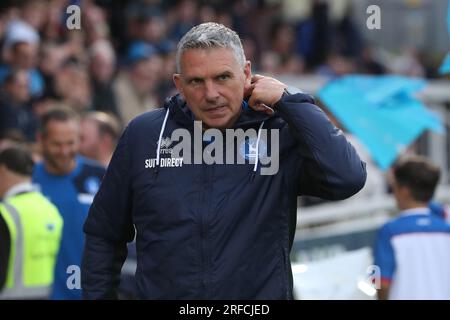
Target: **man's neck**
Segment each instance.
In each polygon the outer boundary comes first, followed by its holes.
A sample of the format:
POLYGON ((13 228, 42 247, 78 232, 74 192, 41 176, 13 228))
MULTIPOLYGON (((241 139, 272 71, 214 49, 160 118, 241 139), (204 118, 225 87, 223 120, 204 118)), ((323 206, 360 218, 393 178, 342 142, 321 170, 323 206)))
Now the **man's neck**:
POLYGON ((419 208, 426 208, 428 207, 428 203, 426 202, 421 202, 412 200, 407 202, 406 202, 401 205, 400 208, 402 211, 407 210, 409 210, 419 208))
POLYGON ((5 191, 2 195, 0 195, 3 199, 8 197, 13 196, 23 191, 27 191, 31 190, 32 187, 31 182, 31 178, 25 177, 21 178, 18 178, 13 181, 9 182, 7 187, 5 191))

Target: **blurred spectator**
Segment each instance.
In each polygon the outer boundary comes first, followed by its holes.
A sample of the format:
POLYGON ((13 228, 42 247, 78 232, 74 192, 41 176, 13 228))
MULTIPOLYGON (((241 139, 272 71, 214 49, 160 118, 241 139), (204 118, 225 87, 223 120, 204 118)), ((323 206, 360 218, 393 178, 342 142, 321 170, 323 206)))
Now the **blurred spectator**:
POLYGON ((79 61, 70 60, 65 62, 55 77, 55 93, 61 99, 63 103, 77 112, 83 112, 91 107, 91 94, 92 94, 88 72, 79 61))
POLYGON ((403 50, 402 54, 394 59, 391 65, 391 69, 392 73, 398 74, 411 77, 425 77, 425 70, 420 61, 419 55, 416 49, 412 48, 407 48, 403 50))
POLYGON ((333 53, 331 53, 327 59, 325 64, 323 64, 317 68, 316 73, 323 76, 331 78, 342 76, 346 74, 350 74, 356 72, 356 63, 352 58, 333 53))
POLYGON ((363 48, 363 42, 360 33, 356 27, 352 20, 352 7, 350 3, 345 8, 344 15, 330 27, 330 32, 331 30, 333 36, 329 37, 332 42, 332 50, 340 54, 354 58, 359 56, 363 48))
POLYGON ((80 152, 85 157, 96 161, 106 168, 108 165, 116 146, 116 144, 121 133, 121 130, 119 122, 113 115, 101 112, 89 112, 82 117, 81 124, 81 129, 80 152))
POLYGON ((47 2, 48 4, 46 14, 46 22, 44 26, 41 34, 46 42, 58 42, 63 38, 65 26, 65 20, 61 18, 65 13, 65 11, 68 5, 67 0, 63 1, 57 0, 48 0, 47 2))
POLYGON ((163 62, 161 58, 157 53, 155 48, 149 44, 141 42, 137 42, 132 44, 129 50, 127 58, 127 65, 125 69, 120 72, 113 86, 120 117, 123 124, 126 124, 135 117, 140 114, 153 109, 159 105, 159 98, 156 90, 163 66, 163 62))
POLYGON ((0 134, 0 151, 7 148, 26 144, 27 141, 23 134, 19 132, 16 130, 8 130, 0 134))
POLYGON ((255 38, 251 37, 252 36, 249 36, 241 38, 245 55, 247 60, 251 61, 252 63, 251 67, 253 71, 260 70, 261 70, 261 67, 259 62, 260 60, 260 50, 258 46, 257 45, 255 38))
POLYGON ((161 74, 159 81, 157 92, 159 97, 158 97, 160 101, 164 101, 168 97, 173 96, 176 92, 175 86, 174 86, 172 77, 176 72, 176 65, 175 52, 171 52, 161 56, 163 60, 163 64, 161 74))
POLYGON ((266 51, 262 53, 261 62, 261 69, 260 69, 263 74, 270 75, 275 75, 279 73, 281 63, 279 55, 272 51, 266 51))
POLYGON ((6 24, 4 36, 3 52, 3 59, 8 63, 10 59, 14 59, 13 54, 10 50, 12 46, 16 43, 26 43, 32 46, 37 46, 40 42, 40 38, 37 30, 27 23, 20 19, 14 18, 6 24))
POLYGON ((359 67, 361 71, 361 73, 377 75, 381 75, 386 73, 386 69, 382 63, 382 62, 377 59, 371 46, 367 46, 363 49, 359 62, 359 67))
POLYGON ((47 111, 59 105, 62 105, 60 101, 55 97, 51 95, 45 96, 47 95, 44 95, 32 101, 32 108, 33 112, 39 120, 42 114, 43 114, 47 111))
POLYGON ((329 4, 327 2, 319 0, 314 0, 311 9, 311 15, 307 18, 299 23, 297 29, 297 52, 305 58, 308 68, 314 68, 323 63, 329 54, 331 45, 330 44, 330 23, 328 17, 329 4))
POLYGON ((374 250, 375 264, 380 267, 381 277, 381 287, 378 292, 379 299, 433 299, 446 300, 450 299, 450 225, 446 224, 442 218, 432 214, 428 205, 432 198, 440 176, 440 169, 423 157, 415 156, 400 160, 393 168, 391 179, 391 184, 398 207, 401 211, 398 217, 385 224, 378 232, 374 250))
POLYGON ((56 97, 57 95, 55 87, 56 76, 60 73, 62 68, 67 66, 71 62, 77 61, 77 59, 84 62, 84 54, 80 50, 80 46, 83 51, 82 45, 79 38, 73 36, 71 40, 62 44, 58 44, 51 42, 46 42, 41 45, 40 56, 39 69, 43 77, 45 84, 45 90, 42 96, 52 97, 56 97))
POLYGON ((167 52, 175 48, 175 43, 167 37, 167 23, 161 10, 154 6, 148 8, 145 14, 139 22, 139 26, 138 39, 152 45, 160 52, 167 52))
POLYGON ((280 71, 278 72, 281 74, 291 75, 295 75, 300 76, 304 71, 305 67, 304 63, 303 58, 297 55, 291 55, 285 60, 280 71))
POLYGON ((59 71, 64 61, 66 61, 68 57, 66 51, 63 46, 50 43, 46 43, 41 46, 39 69, 42 75, 45 84, 45 88, 43 96, 56 96, 55 88, 55 79, 56 75, 59 71))
POLYGON ((202 23, 207 22, 216 21, 217 17, 217 13, 214 7, 208 4, 204 4, 200 6, 199 13, 199 22, 202 23))
POLYGON ((37 31, 40 33, 45 25, 46 15, 48 8, 48 2, 46 1, 26 0, 21 2, 23 3, 19 6, 22 20, 27 23, 37 31))
POLYGON ((95 110, 109 112, 119 117, 116 100, 112 87, 113 79, 115 72, 116 59, 114 50, 108 41, 104 40, 99 40, 92 45, 89 52, 90 59, 89 64, 93 94, 92 101, 92 105, 95 110))
POLYGON ((29 81, 29 75, 24 71, 14 71, 7 76, 2 88, 3 89, 0 95, 0 133, 12 130, 16 130, 25 136, 28 141, 35 141, 35 133, 37 126, 37 120, 35 115, 32 111, 30 102, 29 81))
POLYGON ((226 10, 219 10, 217 14, 216 22, 224 25, 230 28, 233 27, 233 18, 230 13, 226 10))
POLYGON ((38 59, 38 46, 32 43, 23 41, 16 41, 11 45, 9 58, 6 60, 7 64, 2 65, 0 68, 0 84, 4 81, 6 77, 11 71, 20 70, 27 72, 29 78, 29 82, 28 84, 30 92, 32 96, 39 96, 44 90, 44 81, 37 67, 38 59))
POLYGON ((273 26, 271 33, 272 49, 278 54, 282 60, 287 58, 288 56, 292 55, 294 47, 295 41, 295 37, 294 39, 295 33, 293 27, 289 23, 283 22, 276 22, 273 26))
POLYGON ((284 22, 275 23, 271 32, 271 39, 273 51, 278 57, 279 65, 276 72, 279 74, 301 74, 303 71, 303 59, 295 53, 295 29, 291 24, 284 22))
POLYGON ((103 167, 78 155, 80 130, 78 118, 74 112, 69 109, 51 109, 42 115, 38 137, 43 156, 43 162, 36 164, 33 175, 33 181, 40 186, 41 192, 56 205, 64 221, 63 232, 61 246, 56 263, 55 278, 51 299, 81 299, 82 293, 76 282, 72 283, 73 287, 68 287, 69 267, 80 267, 84 243, 83 226, 89 208, 105 171, 103 167))
POLYGON ((0 209, 0 299, 43 299, 48 298, 53 279, 54 268, 60 244, 63 221, 56 207, 52 204, 39 192, 31 185, 31 177, 33 169, 33 161, 29 152, 25 149, 17 147, 10 147, 0 151, 0 209))
POLYGON ((107 22, 106 13, 104 9, 94 4, 94 1, 89 0, 85 0, 82 4, 83 19, 82 20, 83 27, 85 30, 84 34, 86 38, 87 45, 90 45, 98 41, 107 39, 110 35, 109 26, 107 22))
POLYGON ((170 38, 177 41, 188 31, 197 23, 197 14, 198 10, 196 1, 192 0, 181 0, 176 7, 176 20, 174 24, 170 33, 170 38))

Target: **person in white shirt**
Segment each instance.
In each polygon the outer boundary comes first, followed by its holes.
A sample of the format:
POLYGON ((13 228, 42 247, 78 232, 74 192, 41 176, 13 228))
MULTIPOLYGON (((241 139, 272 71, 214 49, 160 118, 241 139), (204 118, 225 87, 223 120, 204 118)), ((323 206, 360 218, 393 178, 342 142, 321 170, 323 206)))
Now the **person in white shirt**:
POLYGON ((385 224, 378 232, 374 250, 375 265, 380 268, 381 286, 378 291, 378 298, 394 300, 401 299, 450 299, 450 226, 441 218, 431 213, 428 204, 432 198, 440 176, 440 169, 421 156, 415 156, 401 160, 392 169, 391 184, 398 207, 401 211, 399 216, 385 224))

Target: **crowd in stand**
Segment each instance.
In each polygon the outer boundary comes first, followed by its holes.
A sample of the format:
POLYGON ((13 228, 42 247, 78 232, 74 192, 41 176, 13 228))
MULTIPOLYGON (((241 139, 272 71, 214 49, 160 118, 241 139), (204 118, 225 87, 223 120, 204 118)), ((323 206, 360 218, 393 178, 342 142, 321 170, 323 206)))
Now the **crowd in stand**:
POLYGON ((364 40, 350 17, 350 7, 337 19, 329 19, 330 4, 325 1, 311 1, 308 15, 295 19, 286 16, 287 1, 236 0, 232 1, 199 1, 191 0, 169 1, 148 0, 144 1, 68 1, 52 0, 26 1, 2 1, 0 9, 0 39, 1 43, 0 74, 1 95, 0 100, 0 137, 34 141, 38 118, 46 110, 54 106, 65 105, 79 113, 90 111, 102 111, 114 115, 124 127, 136 115, 160 106, 167 97, 174 93, 172 75, 175 71, 175 45, 182 35, 198 22, 215 21, 231 27, 241 35, 247 57, 253 64, 252 71, 273 75, 288 74, 293 75, 316 74, 333 77, 353 72, 379 74, 395 72, 426 77, 430 73, 422 66, 420 57, 414 50, 408 50, 393 64, 387 65, 375 57, 373 49, 364 40), (71 15, 66 12, 67 7, 74 4, 80 6, 80 29, 69 29, 66 24, 71 15))

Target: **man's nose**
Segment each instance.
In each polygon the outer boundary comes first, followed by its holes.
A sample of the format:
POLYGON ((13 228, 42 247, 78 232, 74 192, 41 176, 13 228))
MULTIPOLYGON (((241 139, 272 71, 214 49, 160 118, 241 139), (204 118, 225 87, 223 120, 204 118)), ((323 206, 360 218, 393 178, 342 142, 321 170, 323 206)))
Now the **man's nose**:
POLYGON ((69 156, 71 152, 71 147, 69 146, 62 146, 60 150, 61 154, 64 156, 69 156))
POLYGON ((210 101, 214 101, 218 99, 216 98, 219 98, 219 91, 217 85, 212 81, 206 81, 205 86, 205 96, 206 100, 210 101))

